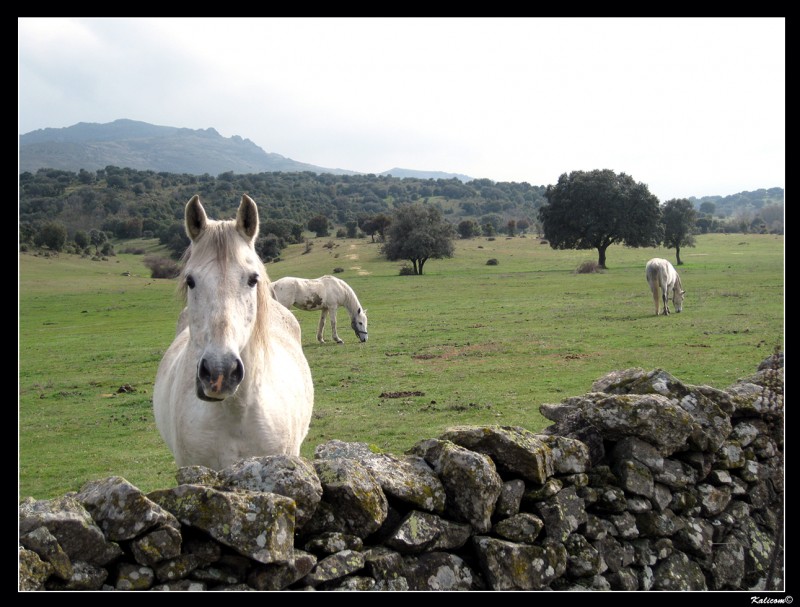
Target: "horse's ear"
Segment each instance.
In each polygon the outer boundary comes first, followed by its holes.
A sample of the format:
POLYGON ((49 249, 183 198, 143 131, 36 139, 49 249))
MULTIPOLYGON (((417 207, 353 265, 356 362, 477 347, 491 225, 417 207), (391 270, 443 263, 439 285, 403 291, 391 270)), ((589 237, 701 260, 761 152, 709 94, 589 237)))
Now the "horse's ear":
POLYGON ((199 196, 195 194, 187 204, 185 210, 185 226, 186 232, 189 238, 194 241, 206 227, 208 219, 203 207, 200 202, 199 196))
POLYGON ((237 214, 236 226, 238 231, 247 239, 252 242, 257 237, 259 230, 259 224, 258 209, 256 204, 250 197, 245 194, 242 198, 237 214))

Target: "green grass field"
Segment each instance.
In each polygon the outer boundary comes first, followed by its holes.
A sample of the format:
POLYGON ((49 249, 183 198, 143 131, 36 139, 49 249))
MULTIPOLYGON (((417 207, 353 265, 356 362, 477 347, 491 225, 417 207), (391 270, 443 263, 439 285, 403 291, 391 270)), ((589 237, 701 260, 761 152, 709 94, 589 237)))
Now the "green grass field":
MULTIPOLYGON (((458 240, 454 259, 428 261, 424 276, 398 276, 401 263, 385 261, 371 240, 317 239, 307 255, 302 244, 288 247, 281 261, 267 266, 271 279, 289 275, 315 277, 344 268, 338 276, 352 285, 368 312, 370 336, 366 344, 358 343, 343 309, 339 311, 339 333, 345 344, 315 342, 319 313, 296 311, 316 390, 315 412, 302 454, 310 458, 316 445, 327 440, 360 441, 397 454, 455 424, 520 425, 536 432, 550 423, 539 414, 539 405, 589 392, 592 382, 609 371, 631 367, 662 368, 688 383, 724 388, 755 370, 758 363, 784 344, 784 243, 782 235, 715 235, 698 236, 696 247, 682 250, 684 265, 677 267, 687 292, 683 313, 657 318, 644 275, 645 261, 657 255, 674 261, 674 250, 610 247, 607 272, 576 275, 575 270, 582 261, 596 260, 596 251, 555 251, 535 237, 458 240), (493 257, 499 265, 485 265, 493 257)), ((153 423, 151 395, 157 364, 172 338, 181 306, 174 281, 150 279, 142 257, 122 254, 102 262, 65 255, 49 258, 20 253, 19 262, 19 497, 51 498, 76 489, 89 480, 118 474, 145 491, 174 485, 175 464, 153 423)), ((136 243, 155 249, 155 240, 136 243)))

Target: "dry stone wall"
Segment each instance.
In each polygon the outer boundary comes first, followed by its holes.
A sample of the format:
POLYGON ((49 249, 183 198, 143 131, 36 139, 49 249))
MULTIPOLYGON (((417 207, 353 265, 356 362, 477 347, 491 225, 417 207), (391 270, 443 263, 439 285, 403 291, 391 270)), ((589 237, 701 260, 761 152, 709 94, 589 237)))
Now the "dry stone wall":
POLYGON ((24 499, 19 506, 19 586, 21 590, 737 590, 783 585, 783 358, 779 354, 765 360, 755 374, 724 390, 686 384, 662 370, 630 369, 609 374, 595 382, 590 393, 539 407, 553 424, 537 434, 516 426, 453 427, 436 439, 421 440, 403 455, 374 452, 367 444, 332 441, 319 445, 312 460, 287 456, 251 458, 219 471, 198 467, 180 468, 174 487, 145 494, 119 476, 88 482, 80 491, 50 500, 24 499))

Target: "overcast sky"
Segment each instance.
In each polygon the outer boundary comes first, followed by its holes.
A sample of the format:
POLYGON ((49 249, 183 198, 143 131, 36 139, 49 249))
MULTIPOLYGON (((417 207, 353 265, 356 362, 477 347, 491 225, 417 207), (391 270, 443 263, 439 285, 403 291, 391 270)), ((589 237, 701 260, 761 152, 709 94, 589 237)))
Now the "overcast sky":
POLYGON ((741 191, 785 186, 785 18, 24 18, 19 18, 19 133, 127 118, 159 125, 197 129, 212 127, 225 137, 240 135, 268 151, 314 165, 376 174, 395 167, 461 173, 472 177, 547 185, 573 170, 609 169, 631 175, 660 199, 733 194, 741 191))

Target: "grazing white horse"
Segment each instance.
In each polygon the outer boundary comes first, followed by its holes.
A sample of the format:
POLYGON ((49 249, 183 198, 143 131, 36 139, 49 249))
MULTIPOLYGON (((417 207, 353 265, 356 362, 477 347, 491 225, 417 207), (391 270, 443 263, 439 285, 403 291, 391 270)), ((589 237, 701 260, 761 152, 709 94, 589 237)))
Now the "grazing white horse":
POLYGON ((646 263, 646 278, 653 296, 655 307, 655 314, 659 316, 659 307, 663 305, 662 315, 670 315, 668 303, 669 293, 672 292, 672 300, 677 313, 681 313, 685 292, 682 288, 681 279, 674 267, 668 260, 660 258, 653 258, 646 263))
POLYGON ((339 343, 343 343, 337 332, 337 308, 342 305, 347 309, 351 319, 351 327, 360 341, 365 343, 368 338, 368 322, 366 312, 362 307, 353 289, 344 281, 331 275, 326 275, 316 279, 308 279, 293 277, 285 277, 272 282, 270 286, 275 299, 287 308, 295 307, 307 311, 322 311, 316 336, 319 343, 324 343, 324 329, 327 315, 329 316, 333 340, 339 343))
POLYGON ((243 458, 277 454, 297 455, 308 431, 314 400, 312 377, 302 348, 300 326, 296 318, 271 298, 267 271, 253 247, 259 231, 258 210, 254 201, 246 195, 242 197, 235 220, 219 221, 208 218, 197 195, 186 204, 185 227, 191 243, 184 257, 185 265, 179 278, 186 305, 179 322, 177 335, 158 366, 153 395, 154 414, 159 432, 172 452, 178 466, 201 465, 214 469, 221 469, 243 458))

